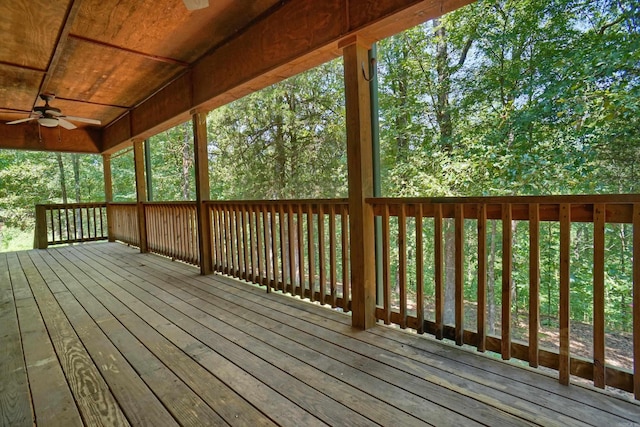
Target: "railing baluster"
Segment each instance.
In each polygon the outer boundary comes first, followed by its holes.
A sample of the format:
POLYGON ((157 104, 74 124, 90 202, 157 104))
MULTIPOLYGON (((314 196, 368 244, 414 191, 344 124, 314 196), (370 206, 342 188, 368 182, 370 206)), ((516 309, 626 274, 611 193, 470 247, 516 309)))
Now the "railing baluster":
POLYGON ((295 225, 294 218, 293 205, 289 203, 287 205, 287 220, 288 242, 289 275, 291 284, 291 288, 290 292, 292 296, 296 294, 296 277, 295 270, 296 264, 295 253, 295 225))
POLYGON ((254 204, 252 207, 253 212, 254 230, 254 239, 253 241, 255 245, 254 252, 253 252, 255 259, 254 273, 254 277, 253 282, 256 284, 261 284, 262 271, 262 267, 261 263, 262 261, 261 250, 262 245, 261 220, 261 208, 259 204, 254 204))
POLYGON ((605 292, 604 280, 605 246, 605 219, 606 212, 604 204, 594 204, 593 211, 594 250, 593 255, 593 291, 594 295, 593 320, 593 353, 594 369, 593 373, 594 381, 594 386, 601 388, 605 388, 605 292))
POLYGON ((423 259, 424 255, 423 242, 423 208, 422 204, 417 204, 415 207, 415 222, 416 244, 416 306, 417 328, 417 334, 424 334, 424 263, 423 259))
POLYGON ((537 367, 539 363, 539 353, 538 349, 539 343, 538 331, 539 327, 540 293, 540 278, 539 219, 539 205, 534 203, 529 205, 529 308, 529 365, 532 367, 537 367))
POLYGON ((276 206, 271 204, 270 214, 271 224, 270 222, 271 235, 270 235, 272 247, 272 253, 271 251, 272 261, 273 285, 273 289, 277 290, 279 285, 278 274, 278 253, 277 249, 276 216, 276 206))
POLYGON ((226 260, 226 267, 225 272, 228 276, 233 274, 232 253, 232 236, 230 231, 231 229, 231 215, 232 211, 230 205, 226 205, 224 208, 224 223, 225 231, 224 229, 225 238, 226 246, 225 244, 226 260))
POLYGON ((262 205, 262 218, 264 249, 265 282, 267 293, 271 292, 270 279, 270 264, 269 249, 270 243, 269 236, 268 207, 267 205, 262 205))
POLYGON ((281 264, 282 290, 283 294, 287 292, 287 283, 291 280, 287 276, 289 271, 288 266, 287 259, 287 255, 288 251, 286 246, 287 240, 286 236, 289 236, 286 232, 285 223, 285 212, 283 204, 279 204, 279 234, 280 242, 281 264))
POLYGON ((310 297, 310 301, 315 301, 315 254, 314 248, 315 242, 313 228, 313 206, 310 202, 307 205, 307 240, 308 268, 308 274, 310 297))
POLYGON ((343 293, 342 291, 343 299, 343 303, 342 307, 344 312, 349 312, 350 290, 349 267, 349 248, 348 209, 347 205, 342 205, 340 210, 341 216, 341 225, 342 231, 341 235, 342 243, 342 269, 343 293))
POLYGON ((299 290, 299 296, 303 299, 305 296, 305 286, 304 263, 304 247, 303 224, 303 213, 302 204, 298 204, 297 209, 297 234, 298 262, 299 290))
POLYGON ((326 303, 325 299, 326 295, 326 278, 325 271, 326 267, 325 262, 325 222, 324 207, 321 202, 318 206, 318 243, 319 259, 318 257, 319 265, 318 264, 319 272, 319 286, 320 300, 322 304, 326 303))
POLYGON ((330 303, 333 309, 336 307, 337 283, 337 259, 336 253, 337 249, 336 240, 336 213, 335 204, 330 204, 329 223, 329 228, 330 264, 330 303))
POLYGON ((255 244, 254 217, 254 206, 250 204, 246 204, 247 214, 248 228, 249 234, 248 238, 249 244, 249 266, 247 274, 247 280, 255 284, 256 270, 255 244))
POLYGON ((571 225, 570 210, 570 206, 567 202, 560 204, 560 272, 559 325, 559 337, 560 341, 559 354, 559 379, 561 384, 568 385, 570 380, 570 229, 571 225))
POLYGON ((383 287, 383 322, 388 325, 391 321, 391 289, 390 266, 390 239, 389 210, 389 206, 385 205, 383 209, 382 222, 382 242, 383 252, 382 256, 383 270, 383 279, 382 283, 383 287))
POLYGON ((633 304, 632 312, 633 324, 633 352, 634 364, 633 387, 634 396, 636 400, 640 400, 640 204, 634 202, 633 207, 632 221, 633 227, 633 304))
POLYGON ((503 360, 509 360, 511 357, 511 289, 512 267, 512 213, 511 204, 505 202, 502 206, 502 300, 502 322, 501 320, 502 330, 501 355, 503 360))
POLYGON ((444 312, 443 277, 443 256, 442 239, 443 235, 442 230, 442 223, 443 219, 442 214, 442 208, 441 204, 433 204, 434 214, 434 271, 435 301, 435 337, 440 340, 443 340, 444 330, 443 318, 444 312))
POLYGON ((464 290, 463 286, 464 272, 464 213, 462 204, 458 203, 454 207, 455 213, 455 279, 455 341, 458 346, 464 345, 464 290))
POLYGON ((400 327, 405 330, 406 326, 407 314, 407 261, 406 226, 406 206, 404 203, 399 206, 398 221, 398 240, 399 262, 399 266, 398 270, 399 276, 399 300, 400 327))
POLYGON ((486 242, 487 232, 486 228, 487 222, 487 205, 481 202, 477 207, 477 233, 478 237, 477 248, 478 265, 477 278, 477 333, 476 347, 479 352, 484 352, 486 349, 486 319, 487 295, 487 261, 486 242))

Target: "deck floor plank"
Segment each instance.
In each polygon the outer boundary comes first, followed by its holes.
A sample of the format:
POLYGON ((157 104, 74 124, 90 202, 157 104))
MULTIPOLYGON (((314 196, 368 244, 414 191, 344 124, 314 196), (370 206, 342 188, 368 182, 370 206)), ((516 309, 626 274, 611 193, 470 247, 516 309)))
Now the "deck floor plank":
POLYGON ((30 259, 27 252, 19 252, 18 256, 23 270, 47 327, 52 342, 85 424, 123 426, 130 425, 127 419, 90 356, 49 289, 30 259))
MULTIPOLYGON (((309 378, 304 381, 281 369, 275 369, 273 364, 279 356, 291 364, 284 354, 274 355, 259 352, 260 343, 253 341, 246 342, 246 337, 242 336, 243 332, 232 328, 226 328, 221 324, 216 325, 225 330, 228 336, 221 335, 220 330, 213 331, 198 321, 207 322, 207 315, 201 312, 195 316, 200 319, 194 320, 168 304, 139 288, 131 282, 126 284, 126 290, 104 284, 122 300, 143 300, 148 307, 155 310, 156 314, 148 313, 153 323, 153 317, 160 313, 173 323, 197 338, 213 350, 240 365, 248 372, 288 398, 292 402, 315 414, 319 418, 332 425, 341 424, 347 418, 352 425, 371 425, 372 421, 333 400, 342 385, 324 376, 314 377, 312 372, 300 372, 309 378), (331 397, 308 385, 306 381, 315 382, 318 387, 334 386, 338 389, 326 388, 332 395, 331 397), (251 351, 257 351, 258 355, 251 351), (268 360, 259 356, 265 356, 268 360)), ((351 400, 355 406, 364 404, 356 400, 360 397, 367 398, 354 389, 349 389, 348 393, 342 389, 342 398, 351 400)), ((108 275, 114 272, 103 267, 103 273, 108 275)), ((138 314, 143 314, 144 307, 138 307, 138 314)), ((121 272, 123 278, 127 275, 121 272)), ((385 406, 383 401, 380 406, 385 406)), ((374 406, 369 408, 375 410, 374 406)), ((413 418, 414 422, 419 421, 413 418)))
POLYGON ((44 425, 81 426, 83 422, 70 389, 59 362, 38 307, 34 299, 26 298, 18 301, 18 311, 25 361, 27 365, 27 369, 36 422, 44 425))
MULTIPOLYGON (((178 426, 177 422, 170 423, 171 418, 167 410, 149 388, 138 376, 135 370, 126 360, 72 294, 62 290, 68 290, 74 282, 65 269, 45 262, 46 253, 30 252, 31 259, 38 265, 38 270, 49 286, 53 290, 52 285, 58 285, 58 290, 54 295, 94 362, 99 368, 102 375, 128 419, 133 424, 143 426, 173 425, 178 426)), ((91 305, 94 301, 83 299, 85 305, 91 305)))
POLYGON ((312 426, 317 425, 542 425, 546 426, 615 425, 640 425, 640 404, 586 386, 560 386, 556 378, 418 335, 379 325, 365 332, 352 329, 350 316, 331 310, 220 275, 202 276, 192 267, 115 243, 95 243, 0 255, 0 334, 3 338, 0 353, 0 425, 70 425, 252 425, 312 426), (21 423, 8 423, 4 407, 18 407, 26 415, 21 423), (22 391, 7 399, 5 379, 15 374, 22 391), (5 335, 15 335, 12 358, 5 349, 5 335), (87 409, 102 399, 101 411, 87 409), (17 363, 17 371, 8 372, 6 366, 17 363))
MULTIPOLYGON (((560 414, 565 414, 574 419, 563 419, 573 425, 585 421, 599 425, 610 423, 638 422, 640 415, 637 404, 623 399, 617 399, 599 391, 578 386, 566 387, 558 384, 557 380, 541 373, 502 363, 497 364, 492 360, 469 351, 461 351, 431 340, 418 339, 413 335, 380 326, 364 333, 351 330, 348 317, 310 304, 301 304, 296 300, 279 298, 277 294, 265 296, 250 292, 248 287, 234 280, 217 276, 218 281, 223 281, 216 296, 224 297, 225 291, 241 293, 241 298, 232 298, 232 301, 252 300, 261 304, 254 309, 265 316, 277 317, 286 311, 281 304, 290 305, 289 319, 278 318, 281 323, 289 325, 300 324, 306 334, 315 334, 333 342, 340 341, 334 336, 327 336, 332 330, 348 336, 352 336, 371 345, 388 350, 420 363, 408 369, 420 372, 423 366, 430 365, 462 376, 468 380, 482 383, 520 397, 525 405, 532 405, 540 409, 550 408, 560 414), (333 328, 326 322, 328 318, 335 320, 333 328), (589 418, 584 417, 585 410, 592 412, 589 418), (509 378, 517 378, 519 381, 504 381, 509 378), (324 328, 316 328, 316 324, 323 324, 324 328), (269 305, 274 298, 278 303, 269 305)), ((164 278, 173 271, 184 275, 183 265, 177 263, 164 263, 158 258, 148 258, 153 264, 154 273, 164 278)), ((209 278, 194 276, 193 280, 207 287, 212 283, 209 278)), ((534 420, 549 422, 554 418, 545 420, 536 415, 534 420)), ((556 417, 557 422, 562 422, 563 416, 556 417)), ((347 348, 356 350, 350 343, 347 348)))
POLYGON ((30 393, 27 376, 27 371, 22 354, 22 344, 14 295, 9 267, 8 256, 0 252, 0 425, 27 426, 32 425, 33 417, 29 397, 30 393))
MULTIPOLYGON (((366 357, 356 356, 348 349, 353 341, 344 343, 344 348, 289 327, 296 321, 292 318, 272 320, 269 315, 278 316, 277 310, 256 307, 252 309, 243 309, 243 302, 239 299, 222 300, 203 291, 197 292, 199 286, 208 287, 198 282, 198 278, 181 277, 181 280, 164 281, 162 277, 173 277, 164 272, 159 272, 152 281, 154 285, 185 301, 189 301, 198 308, 240 329, 250 321, 254 326, 246 329, 252 336, 266 343, 275 342, 290 355, 300 360, 313 360, 313 365, 329 375, 334 376, 399 408, 426 422, 437 419, 439 424, 459 425, 463 423, 470 425, 474 422, 462 414, 457 414, 440 405, 451 402, 451 398, 441 386, 431 384, 414 375, 409 375, 366 357), (431 402, 421 396, 428 396, 437 402, 431 402), (275 333, 282 330, 286 333, 275 333)), ((466 403, 467 410, 472 409, 475 417, 482 422, 481 412, 485 411, 487 420, 491 419, 492 425, 508 425, 526 424, 523 420, 499 413, 494 406, 484 405, 479 402, 471 401, 466 403)), ((138 267, 135 282, 139 284, 147 277, 154 277, 154 271, 148 267, 138 267)))
MULTIPOLYGON (((266 425, 264 416, 256 413, 255 409, 249 405, 242 405, 243 399, 230 393, 223 387, 216 387, 215 379, 202 368, 171 345, 152 327, 146 324, 137 316, 135 311, 129 309, 107 292, 98 292, 93 295, 102 304, 113 313, 124 326, 171 371, 162 373, 166 381, 167 375, 173 377, 172 386, 160 394, 162 397, 169 398, 173 403, 180 402, 180 424, 201 425, 204 421, 217 424, 256 425, 266 425), (226 419, 217 413, 216 409, 222 412, 226 419)), ((93 279, 87 277, 81 277, 85 274, 74 265, 70 270, 85 282, 93 279)), ((143 375, 147 377, 156 372, 154 370, 143 375)), ((97 278, 94 273, 93 280, 97 278)))
MULTIPOLYGON (((84 286, 96 294, 108 294, 98 286, 90 286, 92 280, 86 276, 80 276, 83 285, 74 277, 66 277, 66 282, 76 298, 82 302, 87 310, 102 330, 128 361, 140 377, 181 425, 201 425, 204 420, 211 421, 216 419, 219 423, 224 424, 217 414, 167 366, 159 359, 113 315, 84 286)), ((49 265, 54 265, 60 256, 55 254, 48 259, 49 265)), ((172 420, 169 416, 166 421, 159 425, 170 424, 172 420)), ((75 266, 68 269, 74 271, 75 266)))

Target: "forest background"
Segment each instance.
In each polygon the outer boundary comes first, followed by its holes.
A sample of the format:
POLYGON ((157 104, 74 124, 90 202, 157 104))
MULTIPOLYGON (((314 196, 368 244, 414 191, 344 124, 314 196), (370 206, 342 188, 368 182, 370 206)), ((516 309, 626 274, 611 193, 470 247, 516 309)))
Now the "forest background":
MULTIPOLYGON (((387 197, 476 196, 639 193, 640 178, 640 8, 635 0, 482 0, 378 43, 379 99, 382 195, 387 197)), ((212 200, 250 199, 337 198, 347 196, 346 143, 342 61, 338 59, 210 112, 207 128, 212 200)), ((35 203, 104 201, 101 156, 0 150, 0 250, 26 249, 32 246, 35 203)), ((190 122, 150 138, 153 200, 194 200, 193 144, 190 122)), ((607 330, 623 333, 631 328, 631 226, 607 225, 607 330)), ((592 320, 592 224, 573 224, 571 317, 587 324, 592 320)), ((543 312, 551 324, 557 311, 558 227, 549 223, 541 232, 541 283, 543 312)), ((527 224, 514 222, 514 313, 527 308, 527 224)), ((135 201, 133 155, 129 148, 113 156, 114 199, 118 201, 135 201)), ((495 220, 489 227, 489 287, 500 274, 501 224, 495 220)), ((475 283, 474 260, 470 258, 465 293, 472 300, 475 283)), ((450 265, 446 265, 446 282, 454 280, 450 265)), ((499 295, 490 295, 489 305, 499 305, 499 295)), ((446 227, 445 246, 451 248, 449 233, 446 227)))

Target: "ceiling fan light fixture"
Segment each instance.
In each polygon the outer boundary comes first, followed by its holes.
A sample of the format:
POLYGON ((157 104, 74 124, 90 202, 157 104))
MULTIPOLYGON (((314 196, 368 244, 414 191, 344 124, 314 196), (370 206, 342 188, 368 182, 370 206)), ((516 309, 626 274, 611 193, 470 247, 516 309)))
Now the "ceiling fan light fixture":
POLYGON ((188 10, 195 10, 207 8, 209 5, 209 0, 183 0, 183 2, 188 10))
POLYGON ((54 127, 58 126, 58 120, 57 118, 47 117, 40 117, 42 118, 38 118, 38 123, 43 126, 48 127, 54 127))

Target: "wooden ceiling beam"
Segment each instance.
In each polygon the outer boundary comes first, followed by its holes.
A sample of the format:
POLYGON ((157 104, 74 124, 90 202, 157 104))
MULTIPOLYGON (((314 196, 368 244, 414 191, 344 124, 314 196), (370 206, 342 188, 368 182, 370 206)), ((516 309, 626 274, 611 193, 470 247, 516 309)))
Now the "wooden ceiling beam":
POLYGON ((103 151, 111 152, 133 140, 143 139, 189 118, 189 113, 207 111, 339 56, 338 42, 348 36, 357 34, 372 41, 379 40, 472 2, 473 0, 364 0, 356 1, 340 0, 290 0, 256 23, 195 63, 190 72, 181 76, 127 113, 130 120, 119 120, 106 129, 103 136, 103 151), (129 123, 129 130, 121 129, 129 123))
POLYGON ((0 137, 3 149, 33 150, 36 151, 53 151, 96 154, 101 152, 102 145, 101 140, 102 135, 99 129, 89 128, 80 128, 72 130, 68 130, 56 128, 48 128, 39 126, 35 123, 31 123, 14 125, 5 125, 3 122, 0 126, 0 137))

